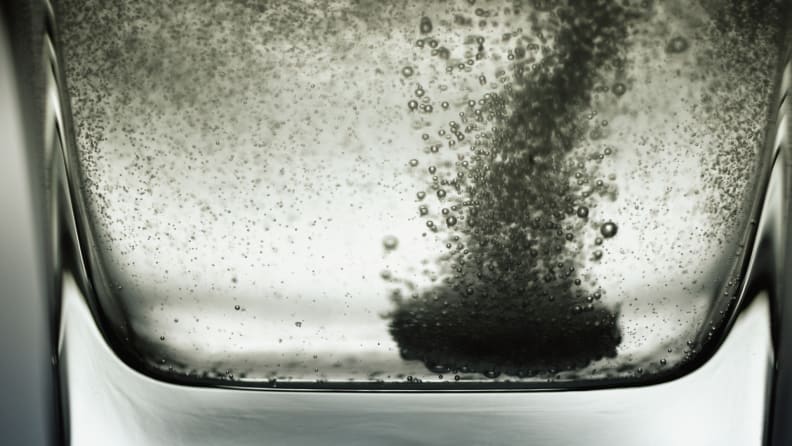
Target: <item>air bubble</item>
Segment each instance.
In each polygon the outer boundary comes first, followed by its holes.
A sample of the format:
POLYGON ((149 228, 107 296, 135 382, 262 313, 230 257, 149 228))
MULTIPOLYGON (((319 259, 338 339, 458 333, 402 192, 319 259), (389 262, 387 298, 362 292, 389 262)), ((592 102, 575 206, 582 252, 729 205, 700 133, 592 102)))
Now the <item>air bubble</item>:
POLYGON ((612 222, 607 222, 601 226, 600 231, 604 238, 610 238, 616 235, 618 228, 616 224, 612 222))
POLYGON ((666 52, 672 54, 685 52, 689 48, 689 44, 687 40, 680 36, 678 36, 671 39, 668 43, 666 48, 666 52))
POLYGON ((422 34, 427 34, 431 32, 433 28, 433 26, 431 20, 427 17, 421 17, 420 22, 419 29, 422 34))
POLYGON ((383 246, 387 251, 391 251, 396 249, 398 246, 398 240, 395 236, 389 235, 385 237, 384 237, 382 242, 383 246))
POLYGON ((483 373, 487 378, 494 379, 500 376, 501 374, 501 372, 496 370, 488 370, 490 371, 486 371, 483 373))

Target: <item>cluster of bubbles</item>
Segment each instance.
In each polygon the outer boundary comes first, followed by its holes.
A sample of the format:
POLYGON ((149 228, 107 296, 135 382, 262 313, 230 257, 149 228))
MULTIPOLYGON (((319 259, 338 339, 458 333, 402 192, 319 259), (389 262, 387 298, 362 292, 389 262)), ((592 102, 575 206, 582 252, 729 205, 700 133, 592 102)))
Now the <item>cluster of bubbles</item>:
MULTIPOLYGON (((424 133, 426 161, 414 159, 408 164, 426 174, 428 189, 417 192, 418 213, 431 233, 442 234, 444 247, 438 261, 445 270, 440 284, 418 291, 394 290, 390 327, 405 359, 422 361, 432 373, 477 373, 492 379, 504 374, 517 377, 554 376, 560 370, 575 371, 604 358, 616 358, 623 336, 619 305, 602 299, 608 294, 589 269, 604 258, 603 246, 619 234, 618 216, 594 212, 600 200, 614 200, 619 195, 612 175, 605 179, 598 170, 603 160, 615 152, 610 146, 587 155, 573 148, 599 139, 610 124, 605 119, 594 123, 593 94, 610 91, 618 102, 629 90, 624 74, 631 25, 652 15, 652 2, 568 2, 535 2, 529 20, 536 35, 524 36, 521 28, 503 34, 502 42, 514 42, 506 57, 506 67, 497 71, 497 89, 490 89, 486 75, 475 73, 476 62, 487 59, 502 60, 484 37, 475 35, 474 19, 519 12, 472 8, 473 17, 455 16, 454 24, 472 33, 466 41, 474 46, 474 56, 462 61, 449 58, 449 51, 432 33, 431 19, 422 17, 417 48, 431 47, 431 55, 443 58, 447 75, 472 76, 482 88, 479 96, 441 103, 442 110, 458 110, 458 118, 436 129, 441 142, 431 142, 429 134, 424 133), (456 163, 442 163, 436 155, 442 150, 456 151, 456 163), (552 16, 556 26, 551 33, 543 33, 538 21, 552 16), (600 87, 606 76, 613 76, 609 87, 600 87)), ((742 188, 751 183, 751 163, 737 162, 707 167, 709 183, 718 187, 742 188)), ((741 73, 743 83, 756 81, 756 92, 736 99, 761 112, 769 85, 741 73)), ((691 44, 686 36, 672 34, 660 49, 670 57, 684 57, 691 44)), ((419 84, 408 104, 407 113, 433 111, 428 91, 419 84)), ((746 11, 773 8, 764 3, 723 8, 734 23, 745 17, 746 11)), ((730 214, 737 224, 744 201, 737 199, 715 211, 718 217, 730 214)), ((682 360, 692 358, 701 340, 686 340, 682 360)), ((738 231, 716 222, 710 232, 711 238, 738 231)), ((721 147, 734 147, 733 133, 710 129, 722 138, 721 147)), ((669 364, 666 357, 652 358, 652 370, 661 371, 669 364)), ((704 335, 710 341, 720 324, 712 320, 704 335)), ((747 150, 754 150, 762 141, 746 137, 747 150)), ((752 117, 739 124, 747 129, 762 120, 752 117)), ((730 281, 723 294, 735 293, 735 284, 730 281)), ((638 365, 631 373, 642 376, 646 370, 638 365)), ((754 155, 742 154, 743 159, 756 159, 754 155)), ((487 20, 477 22, 482 29, 487 20)))
MULTIPOLYGON (((81 180, 95 234, 96 264, 107 266, 109 283, 94 275, 102 308, 129 349, 160 369, 211 379, 269 380, 270 386, 293 377, 320 377, 319 367, 338 370, 336 377, 422 381, 421 367, 448 380, 552 377, 608 362, 614 377, 663 371, 696 354, 704 341, 716 338, 740 280, 729 281, 714 312, 697 314, 683 300, 669 318, 696 319, 695 333, 670 333, 649 365, 623 354, 625 339, 642 340, 643 318, 625 316, 625 310, 642 304, 607 284, 597 268, 619 259, 619 244, 642 231, 630 217, 641 216, 651 225, 652 213, 627 200, 613 169, 630 149, 607 141, 640 88, 629 64, 652 66, 688 59, 692 68, 679 76, 714 78, 694 109, 701 122, 679 125, 706 159, 701 196, 726 198, 701 204, 717 224, 689 230, 730 247, 729 228, 740 227, 755 168, 756 124, 764 118, 773 27, 761 25, 775 11, 769 0, 700 0, 695 7, 726 12, 698 30, 660 22, 660 37, 636 30, 662 10, 651 0, 557 0, 408 2, 411 33, 395 55, 368 42, 368 34, 402 37, 403 14, 339 2, 328 8, 296 2, 104 2, 59 2, 68 77, 78 141, 81 180), (387 287, 395 286, 392 310, 384 324, 375 309, 356 319, 343 319, 350 307, 368 307, 367 295, 353 302, 347 289, 299 299, 316 290, 272 273, 272 265, 293 261, 292 274, 330 275, 349 266, 343 263, 319 272, 305 268, 299 253, 289 247, 291 237, 328 238, 328 221, 367 202, 325 192, 355 182, 378 186, 352 190, 359 197, 393 186, 413 210, 405 219, 436 253, 432 259, 411 258, 430 280, 405 278, 396 270, 381 273, 387 287), (310 304, 326 298, 336 325, 375 325, 386 339, 386 326, 398 349, 373 347, 381 359, 317 358, 314 341, 334 339, 313 329, 310 304), (405 153, 393 178, 378 177, 381 159, 363 158, 348 141, 360 138, 387 151, 399 146, 401 117, 415 122, 415 150, 405 153), (629 49, 639 40, 657 39, 651 57, 630 60, 629 49), (346 153, 304 160, 299 157, 333 147, 333 138, 344 140, 346 153), (307 225, 299 224, 326 199, 336 207, 307 225), (277 132, 294 134, 282 148, 271 143, 277 132), (354 130, 355 121, 374 123, 372 135, 354 130), (338 98, 364 84, 352 102, 338 98), (400 81, 405 93, 389 102, 400 81), (276 327, 262 336, 252 326, 276 327), (275 249, 274 233, 287 239, 275 249), (295 314, 277 314, 290 303, 295 314), (710 41, 707 51, 700 50, 702 36, 710 41), (242 298, 242 288, 261 299, 242 298), (365 52, 368 65, 353 60, 365 52), (296 124, 295 116, 317 118, 296 124), (334 50, 312 52, 318 44, 334 50), (335 165, 341 176, 320 164, 335 165), (271 68, 288 63, 291 71, 271 68)), ((372 244, 387 262, 409 251, 414 241, 385 235, 372 244)), ((668 167, 639 162, 618 172, 619 178, 668 167)), ((373 226, 400 218, 389 208, 373 226)), ((679 282, 705 282, 697 269, 679 282)), ((647 137, 659 152, 675 149, 647 137)), ((697 258, 684 246, 673 256, 697 258)), ((684 8, 685 1, 672 1, 662 6, 684 8)), ((325 258, 317 247, 307 254, 325 258)), ((669 284, 653 282, 652 292, 669 284)))
MULTIPOLYGON (((396 308, 391 316, 391 333, 400 345, 403 358, 422 360, 434 373, 479 372, 491 379, 503 373, 522 377, 561 367, 581 367, 596 359, 615 356, 621 337, 617 324, 618 312, 601 304, 603 292, 585 270, 585 246, 599 245, 618 234, 617 222, 590 222, 590 210, 599 199, 615 197, 616 187, 595 176, 604 153, 570 160, 570 151, 593 130, 585 115, 599 71, 606 65, 619 65, 629 22, 642 11, 614 2, 570 2, 567 10, 559 10, 560 25, 552 39, 540 36, 537 42, 514 38, 516 46, 508 53, 509 70, 499 70, 500 89, 460 102, 459 118, 436 130, 442 141, 429 147, 430 158, 442 148, 458 151, 456 164, 438 167, 431 161, 425 171, 434 200, 423 191, 417 192, 418 212, 431 232, 446 232, 445 252, 440 257, 448 271, 442 283, 405 299, 395 296, 396 308), (600 227, 601 236, 586 240, 585 228, 594 223, 600 227), (435 223, 434 214, 446 224, 435 223)), ((478 60, 491 56, 485 37, 470 38, 478 60)), ((408 104, 408 112, 415 112, 425 90, 420 86, 408 104)), ((421 18, 420 33, 431 33, 430 19, 421 18)), ((471 73, 482 87, 489 85, 485 74, 471 73)), ((459 63, 459 73, 476 62, 471 59, 459 63)), ((422 38, 432 48, 439 46, 430 34, 422 38)), ((472 14, 479 17, 491 15, 484 9, 476 7, 472 14)), ((613 90, 618 97, 626 92, 623 83, 613 90)), ((591 258, 598 261, 603 252, 595 249, 591 258)), ((409 165, 417 168, 421 163, 414 159, 409 165)), ((456 66, 450 61, 448 73, 456 66)))

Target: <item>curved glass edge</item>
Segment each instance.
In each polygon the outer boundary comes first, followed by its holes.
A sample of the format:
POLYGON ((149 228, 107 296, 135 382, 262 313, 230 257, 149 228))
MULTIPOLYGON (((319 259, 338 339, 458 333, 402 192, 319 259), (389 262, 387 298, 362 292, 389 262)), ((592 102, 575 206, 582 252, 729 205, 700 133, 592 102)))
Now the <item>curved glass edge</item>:
POLYGON ((62 443, 64 423, 58 400, 63 393, 58 381, 57 352, 61 267, 58 195, 63 163, 59 131, 59 100, 49 63, 50 57, 46 31, 50 24, 43 1, 7 1, 0 4, 0 133, 4 136, 0 148, 3 160, 0 166, 0 229, 0 257, 0 277, 2 305, 0 350, 7 365, 0 374, 0 385, 3 401, 0 405, 0 431, 4 444, 53 445, 62 443))
MULTIPOLYGON (((783 223, 788 222, 792 212, 792 175, 787 174, 781 186, 781 194, 776 198, 780 205, 779 226, 777 230, 781 242, 774 253, 774 269, 776 273, 775 292, 776 297, 773 303, 773 342, 776 354, 776 359, 768 420, 766 444, 773 446, 785 445, 792 443, 792 430, 788 422, 792 409, 792 366, 790 366, 790 342, 792 342, 792 308, 787 301, 792 295, 792 277, 789 273, 792 259, 789 255, 792 251, 792 226, 783 223)), ((792 128, 792 102, 789 95, 792 84, 792 50, 786 56, 786 63, 782 78, 781 90, 779 94, 779 127, 776 144, 780 149, 779 158, 785 172, 792 172, 792 145, 790 139, 792 128)))
MULTIPOLYGON (((78 160, 65 75, 58 61, 62 54, 55 40, 53 68, 57 75, 57 84, 62 112, 65 169, 68 183, 66 222, 73 222, 73 227, 67 227, 72 244, 71 249, 75 258, 65 260, 75 271, 79 285, 103 336, 121 360, 131 367, 157 380, 182 385, 235 388, 247 388, 377 390, 573 390, 653 385, 677 379, 702 367, 718 350, 726 338, 741 311, 748 303, 746 295, 768 287, 778 277, 770 277, 764 261, 768 249, 778 242, 769 240, 777 236, 777 230, 762 227, 775 219, 764 215, 777 215, 765 201, 779 144, 776 132, 780 128, 778 102, 773 101, 768 111, 768 123, 758 171, 759 177, 753 195, 756 199, 751 203, 750 222, 743 233, 741 246, 753 249, 743 249, 731 275, 739 278, 737 286, 723 287, 741 290, 732 297, 717 300, 711 312, 711 329, 703 331, 693 342, 700 347, 690 359, 672 368, 649 375, 637 375, 633 377, 544 382, 457 382, 437 383, 360 381, 356 382, 336 381, 285 381, 239 382, 222 379, 172 374, 151 365, 131 343, 131 329, 126 326, 123 307, 103 305, 97 295, 111 292, 111 287, 101 259, 101 254, 93 241, 95 230, 85 211, 87 207, 85 199, 79 191, 84 179, 78 160)), ((784 83, 783 70, 779 68, 774 91, 782 91, 784 83)), ((57 33, 53 18, 50 32, 56 39, 57 33)), ((781 94, 781 101, 787 96, 781 94)))
MULTIPOLYGON (((145 361, 136 359, 136 355, 123 355, 125 348, 115 345, 109 331, 101 328, 103 322, 101 317, 102 311, 96 307, 96 301, 86 294, 94 290, 95 282, 86 276, 87 281, 81 288, 86 295, 85 300, 100 327, 100 331, 116 353, 126 364, 148 376, 164 382, 183 385, 247 389, 256 388, 264 389, 353 390, 420 390, 424 391, 443 390, 572 390, 643 386, 657 384, 680 378, 693 372, 707 363, 719 349, 744 308, 750 304, 750 293, 767 288, 767 254, 774 255, 770 250, 778 244, 773 242, 783 224, 778 218, 779 192, 783 183, 781 163, 776 161, 772 176, 768 171, 767 191, 757 203, 765 203, 758 224, 751 225, 752 232, 746 235, 754 248, 746 251, 746 258, 741 265, 744 278, 739 299, 729 299, 729 319, 715 332, 711 332, 707 343, 703 344, 707 349, 684 365, 650 377, 601 380, 582 380, 571 382, 538 383, 524 382, 496 382, 428 383, 328 382, 304 382, 274 381, 258 383, 229 382, 217 379, 193 377, 182 377, 164 372, 159 369, 147 367, 145 361)), ((778 151, 769 151, 772 156, 778 151)))
MULTIPOLYGON (((215 379, 190 376, 186 377, 165 373, 160 369, 147 367, 144 361, 130 361, 130 357, 119 354, 106 330, 101 330, 101 319, 97 317, 99 313, 87 296, 83 298, 89 306, 102 334, 121 360, 134 369, 159 381, 181 385, 243 389, 324 390, 405 391, 413 390, 428 391, 481 391, 584 390, 648 386, 679 379, 696 371, 707 364, 722 347, 736 323, 751 304, 756 293, 771 290, 773 286, 768 277, 777 262, 773 261, 776 256, 778 231, 784 227, 779 215, 784 177, 783 163, 777 161, 768 180, 767 192, 762 196, 764 205, 757 224, 750 226, 756 230, 748 236, 753 236, 753 249, 746 250, 750 255, 743 263, 743 280, 738 298, 728 299, 729 311, 726 323, 722 324, 717 331, 709 332, 709 337, 704 345, 708 348, 680 367, 643 378, 602 379, 544 383, 530 382, 449 382, 431 383, 409 382, 356 382, 272 381, 257 383, 231 382, 215 379)), ((767 330, 772 325, 767 321, 767 330)))
POLYGON ((753 297, 720 350, 702 368, 678 380, 653 387, 560 392, 369 392, 245 390, 190 387, 161 382, 128 367, 103 340, 83 297, 71 277, 64 278, 63 341, 60 351, 63 379, 71 393, 65 409, 71 414, 70 439, 72 444, 89 445, 99 444, 132 445, 182 443, 195 445, 232 443, 239 445, 286 442, 304 444, 492 444, 534 443, 548 445, 577 444, 583 439, 590 445, 621 444, 669 444, 730 444, 748 446, 761 444, 773 361, 769 324, 769 298, 765 292, 753 297), (590 435, 596 431, 607 435, 590 435))

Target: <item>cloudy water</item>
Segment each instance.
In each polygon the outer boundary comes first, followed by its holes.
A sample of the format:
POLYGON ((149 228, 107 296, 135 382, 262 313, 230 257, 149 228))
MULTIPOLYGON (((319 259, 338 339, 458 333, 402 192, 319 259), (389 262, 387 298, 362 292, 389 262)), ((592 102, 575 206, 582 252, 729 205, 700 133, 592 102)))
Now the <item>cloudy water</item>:
POLYGON ((738 287, 753 203, 762 188, 763 140, 776 67, 779 13, 774 2, 725 0, 601 1, 214 1, 139 2, 66 0, 60 4, 59 22, 76 135, 85 223, 93 231, 92 271, 103 327, 116 350, 137 366, 184 377, 263 382, 320 382, 557 381, 648 377, 684 366, 702 352, 726 316, 738 287))

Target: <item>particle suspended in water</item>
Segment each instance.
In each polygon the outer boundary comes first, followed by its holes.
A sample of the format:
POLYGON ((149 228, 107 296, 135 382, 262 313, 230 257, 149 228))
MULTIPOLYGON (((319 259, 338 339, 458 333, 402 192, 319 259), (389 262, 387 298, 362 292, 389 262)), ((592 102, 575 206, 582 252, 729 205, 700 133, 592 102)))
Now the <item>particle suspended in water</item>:
POLYGON ((420 206, 419 207, 419 213, 422 217, 423 216, 427 215, 429 211, 427 206, 423 205, 422 205, 420 206))
POLYGON ((398 240, 395 236, 389 235, 384 237, 382 242, 383 246, 387 251, 391 251, 396 249, 398 246, 398 240))
POLYGON ((420 22, 419 29, 422 34, 427 34, 431 32, 433 28, 433 26, 431 20, 427 17, 421 17, 420 22))
POLYGON ((239 311, 240 309, 240 305, 235 305, 234 308, 235 310, 239 311))
POLYGON ((409 77, 413 75, 414 74, 414 70, 413 68, 409 66, 405 66, 402 70, 402 74, 406 77, 409 77))
POLYGON ((457 222, 457 218, 453 216, 449 216, 446 220, 447 226, 451 227, 452 226, 456 225, 457 222))
POLYGON ((412 159, 409 161, 409 165, 413 167, 416 167, 419 163, 420 162, 416 159, 412 159))
POLYGON ((612 92, 617 96, 621 96, 625 94, 626 92, 626 88, 625 84, 621 83, 615 83, 612 88, 612 92))
POLYGON ((488 370, 483 373, 487 378, 494 379, 499 377, 501 373, 500 371, 496 370, 488 370))
POLYGON ((600 231, 604 238, 610 238, 616 235, 618 228, 616 224, 612 222, 607 222, 601 226, 600 231))
POLYGON ((680 36, 678 36, 671 39, 668 43, 666 47, 666 52, 672 54, 685 52, 689 48, 689 44, 687 40, 680 36))

